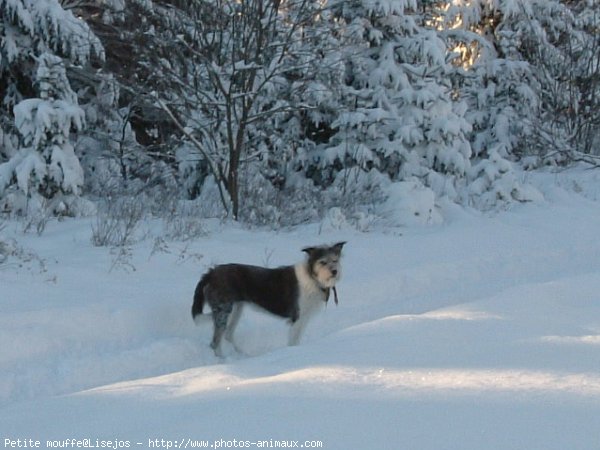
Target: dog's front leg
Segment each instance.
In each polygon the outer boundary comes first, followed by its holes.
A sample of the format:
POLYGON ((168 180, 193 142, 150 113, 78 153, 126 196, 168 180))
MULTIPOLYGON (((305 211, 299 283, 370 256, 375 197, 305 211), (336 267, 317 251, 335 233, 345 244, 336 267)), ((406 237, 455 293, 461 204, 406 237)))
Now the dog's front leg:
POLYGON ((304 318, 300 318, 292 322, 289 332, 288 345, 291 346, 296 346, 298 345, 303 332, 306 325, 306 321, 304 318))

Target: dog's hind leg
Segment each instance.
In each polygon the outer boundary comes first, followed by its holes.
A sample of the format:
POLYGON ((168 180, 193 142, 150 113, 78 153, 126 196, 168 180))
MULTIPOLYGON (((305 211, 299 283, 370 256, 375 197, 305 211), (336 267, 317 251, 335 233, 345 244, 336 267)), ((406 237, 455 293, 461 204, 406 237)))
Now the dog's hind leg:
POLYGON ((225 339, 231 343, 235 345, 233 341, 233 336, 236 328, 238 324, 242 313, 243 307, 243 302, 238 302, 234 304, 231 316, 230 316, 229 320, 225 334, 225 339))
POLYGON ((213 338, 210 346, 214 351, 216 356, 221 357, 223 356, 221 346, 221 342, 224 334, 226 330, 227 326, 228 319, 231 312, 231 305, 229 305, 229 308, 223 307, 217 307, 213 309, 213 319, 214 329, 213 338))

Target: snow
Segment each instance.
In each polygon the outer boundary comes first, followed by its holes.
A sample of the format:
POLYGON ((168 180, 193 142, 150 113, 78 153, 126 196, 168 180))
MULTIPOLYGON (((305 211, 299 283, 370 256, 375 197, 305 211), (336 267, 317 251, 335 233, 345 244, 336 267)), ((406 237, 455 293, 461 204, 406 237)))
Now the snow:
POLYGON ((312 224, 286 231, 269 232, 207 221, 206 235, 187 242, 163 241, 159 251, 152 237, 160 234, 160 224, 147 222, 148 237, 127 249, 127 263, 115 263, 115 252, 90 244, 92 218, 50 222, 42 236, 22 234, 18 223, 6 222, 0 240, 15 239, 31 258, 9 257, 0 267, 0 446, 27 439, 40 440, 42 449, 49 440, 90 439, 90 446, 105 440, 141 448, 190 445, 189 440, 207 440, 214 448, 281 440, 307 445, 321 440, 324 449, 597 449, 600 441, 597 419, 600 408, 600 243, 598 239, 600 175, 595 171, 576 170, 532 175, 529 180, 544 195, 545 201, 514 205, 510 210, 485 214, 444 206, 442 224, 373 229, 367 233, 312 224), (340 305, 331 305, 309 325, 305 338, 298 347, 286 347, 286 323, 256 311, 245 311, 236 337, 242 353, 225 346, 225 358, 217 359, 208 346, 211 332, 208 317, 196 327, 190 317, 191 296, 200 274, 212 264, 229 261, 273 266, 298 262, 303 246, 344 240, 344 276, 338 287, 340 305))

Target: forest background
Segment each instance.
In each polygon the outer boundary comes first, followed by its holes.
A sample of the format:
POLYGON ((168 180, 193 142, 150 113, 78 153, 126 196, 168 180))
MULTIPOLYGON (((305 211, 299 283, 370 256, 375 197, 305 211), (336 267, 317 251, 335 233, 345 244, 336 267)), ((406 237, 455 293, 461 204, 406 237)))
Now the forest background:
POLYGON ((226 217, 253 225, 279 227, 315 221, 329 214, 360 228, 381 219, 397 224, 440 222, 442 205, 453 204, 485 210, 537 199, 542 195, 527 183, 528 172, 548 165, 565 166, 581 160, 596 165, 600 151, 600 4, 592 0, 194 0, 0 0, 0 211, 6 216, 36 217, 38 231, 49 217, 106 214, 120 217, 163 216, 226 217))

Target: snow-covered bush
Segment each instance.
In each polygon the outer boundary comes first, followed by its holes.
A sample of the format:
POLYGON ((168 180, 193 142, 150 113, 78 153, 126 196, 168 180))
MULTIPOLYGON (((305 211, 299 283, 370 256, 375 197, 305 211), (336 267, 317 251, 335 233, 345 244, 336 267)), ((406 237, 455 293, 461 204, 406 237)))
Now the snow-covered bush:
POLYGON ((311 181, 304 179, 296 179, 297 183, 290 182, 285 186, 276 186, 259 171, 254 169, 253 173, 247 173, 245 179, 246 183, 242 186, 241 191, 244 207, 241 211, 241 219, 248 224, 277 228, 317 220, 320 216, 324 202, 321 198, 325 193, 315 187, 311 181))
POLYGON ((468 187, 470 201, 472 205, 480 209, 484 210, 508 204, 513 201, 525 202, 528 201, 540 201, 544 197, 532 186, 520 182, 510 161, 503 158, 496 147, 489 151, 489 157, 480 161, 470 169, 469 177, 470 183, 468 187))
POLYGON ((387 198, 383 204, 380 213, 388 224, 396 226, 427 225, 438 224, 442 222, 442 217, 436 205, 436 196, 433 190, 425 186, 418 180, 409 180, 390 184, 387 189, 387 198))

